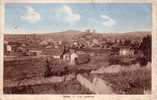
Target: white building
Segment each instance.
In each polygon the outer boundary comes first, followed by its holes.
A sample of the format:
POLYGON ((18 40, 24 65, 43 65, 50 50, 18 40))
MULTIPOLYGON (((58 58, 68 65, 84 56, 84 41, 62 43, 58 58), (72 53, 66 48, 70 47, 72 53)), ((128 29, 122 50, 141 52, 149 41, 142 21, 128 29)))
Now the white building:
POLYGON ((7 44, 6 47, 7 52, 11 52, 12 50, 12 46, 7 44))
POLYGON ((134 50, 127 48, 122 48, 121 50, 120 48, 119 55, 126 56, 133 56, 134 54, 134 50))

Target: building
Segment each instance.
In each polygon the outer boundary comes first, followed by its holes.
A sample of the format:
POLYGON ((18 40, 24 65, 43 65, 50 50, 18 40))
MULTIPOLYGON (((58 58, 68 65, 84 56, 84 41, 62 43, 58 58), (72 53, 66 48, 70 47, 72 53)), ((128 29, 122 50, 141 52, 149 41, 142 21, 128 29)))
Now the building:
POLYGON ((4 47, 4 54, 6 55, 10 55, 13 50, 12 46, 8 44, 5 44, 4 47))
POLYGON ((124 56, 133 56, 135 52, 135 50, 128 47, 121 47, 119 51, 119 55, 124 56))
POLYGON ((42 51, 40 50, 29 50, 29 55, 32 56, 37 56, 41 55, 42 51))
POLYGON ((67 62, 71 61, 70 60, 70 53, 65 53, 63 56, 63 60, 67 62))
POLYGON ((7 52, 11 52, 12 50, 12 46, 8 44, 6 47, 7 52))
POLYGON ((45 46, 49 44, 47 41, 44 40, 39 43, 41 46, 45 46))
POLYGON ((76 50, 72 49, 70 51, 70 58, 69 65, 76 65, 77 63, 77 61, 76 61, 78 58, 78 53, 77 55, 76 50))

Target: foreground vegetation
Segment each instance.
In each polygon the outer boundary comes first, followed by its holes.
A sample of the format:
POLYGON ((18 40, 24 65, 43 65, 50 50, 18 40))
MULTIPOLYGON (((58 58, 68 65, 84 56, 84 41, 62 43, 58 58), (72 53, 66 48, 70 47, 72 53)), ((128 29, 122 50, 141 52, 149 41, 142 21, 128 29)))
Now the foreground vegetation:
POLYGON ((151 71, 145 68, 141 69, 135 70, 122 71, 118 73, 108 73, 101 75, 99 75, 101 78, 107 81, 117 94, 143 94, 145 90, 146 91, 151 91, 151 71))

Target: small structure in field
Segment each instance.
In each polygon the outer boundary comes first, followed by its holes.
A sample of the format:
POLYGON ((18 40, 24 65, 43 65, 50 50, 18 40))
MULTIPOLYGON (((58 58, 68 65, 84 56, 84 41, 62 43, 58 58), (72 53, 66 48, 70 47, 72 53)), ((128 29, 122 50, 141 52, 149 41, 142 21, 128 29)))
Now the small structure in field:
POLYGON ((12 46, 10 45, 8 41, 4 41, 4 51, 8 53, 12 52, 13 50, 12 46))
POLYGON ((11 51, 12 53, 12 46, 8 44, 6 46, 6 51, 10 53, 11 51))
POLYGON ((119 54, 119 55, 124 56, 133 56, 135 52, 135 50, 129 47, 120 47, 119 54))
POLYGON ((41 55, 42 51, 40 50, 29 50, 29 55, 32 56, 37 56, 41 55))
POLYGON ((67 62, 71 61, 70 60, 70 53, 68 52, 69 53, 65 53, 63 56, 63 60, 67 62))
POLYGON ((79 45, 78 41, 74 41, 73 44, 74 47, 78 47, 79 45))
POLYGON ((47 41, 44 40, 39 43, 41 46, 45 46, 49 44, 47 41))

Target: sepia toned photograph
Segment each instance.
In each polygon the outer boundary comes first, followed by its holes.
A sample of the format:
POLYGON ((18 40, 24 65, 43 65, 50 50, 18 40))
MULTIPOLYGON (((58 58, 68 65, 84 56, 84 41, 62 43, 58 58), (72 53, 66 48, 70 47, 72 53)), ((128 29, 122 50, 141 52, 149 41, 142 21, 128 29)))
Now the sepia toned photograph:
POLYGON ((3 53, 4 64, 3 73, 3 94, 50 94, 54 95, 58 94, 60 95, 67 94, 71 95, 90 94, 100 94, 107 95, 105 94, 136 95, 150 95, 152 88, 151 84, 152 80, 152 36, 152 3, 5 3, 5 29, 3 47, 4 48, 3 53))

